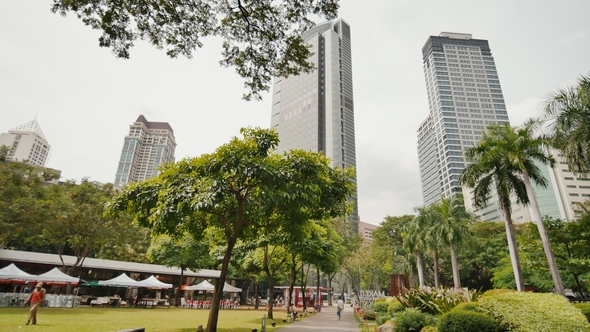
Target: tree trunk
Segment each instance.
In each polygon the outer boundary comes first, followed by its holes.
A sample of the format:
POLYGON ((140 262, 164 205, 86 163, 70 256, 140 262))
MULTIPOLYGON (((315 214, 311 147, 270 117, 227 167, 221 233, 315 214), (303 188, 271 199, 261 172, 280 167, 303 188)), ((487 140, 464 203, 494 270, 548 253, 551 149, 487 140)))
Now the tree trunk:
POLYGON ((510 208, 510 202, 508 197, 499 197, 500 202, 505 219, 505 223, 507 238, 511 260, 512 265, 516 283, 517 289, 520 292, 524 291, 524 283, 521 266, 519 259, 517 243, 515 235, 514 228, 511 217, 510 208))
POLYGON ((423 288, 424 286, 424 277, 423 264, 421 254, 421 253, 418 249, 417 254, 417 267, 419 280, 419 284, 420 288, 423 288))
POLYGON ((335 272, 332 276, 328 275, 328 296, 328 306, 330 306, 330 308, 333 304, 332 300, 333 294, 334 293, 332 287, 332 280, 335 276, 336 273, 335 272))
POLYGON ((584 295, 584 291, 586 290, 583 289, 579 280, 579 275, 577 274, 572 274, 575 280, 579 294, 580 294, 583 303, 584 302, 585 304, 586 300, 586 296, 584 295))
POLYGON ((317 266, 316 265, 317 275, 316 296, 316 303, 321 309, 322 301, 322 294, 320 285, 321 281, 320 268, 317 266))
POLYGON ((295 305, 296 300, 293 299, 294 285, 296 281, 296 272, 297 274, 296 267, 296 261, 295 257, 293 257, 292 262, 290 275, 289 282, 288 298, 285 304, 286 304, 287 308, 292 302, 295 305))
POLYGON ((433 252, 434 266, 434 279, 435 287, 439 287, 440 286, 439 273, 439 256, 437 248, 434 248, 433 252))
POLYGON ((259 294, 258 296, 259 283, 256 281, 254 281, 254 285, 255 301, 255 305, 254 309, 257 310, 259 307, 259 294))
POLYGON ((551 246, 544 224, 542 220, 537 200, 531 184, 527 170, 523 170, 523 177, 527 193, 533 212, 533 219, 537 226, 542 242, 544 250, 555 287, 558 294, 564 296, 565 294, 563 286, 551 246))
POLYGON ((459 270, 458 265, 458 261, 456 251, 454 246, 452 242, 450 242, 451 259, 453 275, 454 287, 456 288, 460 288, 461 286, 459 270))
POLYGON ((220 277, 216 280, 215 285, 214 296, 210 310, 208 320, 206 332, 217 332, 217 325, 220 305, 220 301, 223 295, 223 287, 226 280, 231 254, 235 245, 237 238, 236 234, 234 236, 228 239, 228 244, 224 256, 222 263, 222 267, 220 273, 220 277))
POLYGON ((181 271, 180 280, 180 282, 175 295, 175 306, 178 307, 179 307, 180 303, 180 295, 181 287, 183 283, 183 273, 185 268, 182 264, 180 267, 181 271))

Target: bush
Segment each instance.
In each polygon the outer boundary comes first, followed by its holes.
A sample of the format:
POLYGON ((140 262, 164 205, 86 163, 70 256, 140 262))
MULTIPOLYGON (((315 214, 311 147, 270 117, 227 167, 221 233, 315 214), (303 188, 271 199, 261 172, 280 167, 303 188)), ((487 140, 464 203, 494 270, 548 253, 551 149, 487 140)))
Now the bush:
POLYGON ((374 320, 379 316, 374 311, 370 310, 366 311, 363 316, 364 318, 365 319, 370 320, 374 320))
POLYGON ((518 291, 511 289, 491 289, 486 291, 482 294, 482 298, 484 296, 491 296, 499 294, 510 293, 514 293, 518 291))
POLYGON ((421 332, 439 332, 438 328, 435 326, 424 326, 426 327, 422 328, 421 332))
POLYGON ((425 313, 431 314, 433 315, 442 314, 449 311, 458 304, 465 302, 477 301, 481 295, 479 291, 475 290, 469 290, 465 288, 454 289, 450 288, 437 288, 423 287, 408 290, 397 297, 398 301, 406 308, 415 308, 425 313))
POLYGON ((371 309, 381 315, 382 314, 387 314, 388 312, 388 308, 389 304, 388 304, 384 301, 380 302, 375 302, 371 307, 371 309))
POLYGON ((511 331, 529 332, 552 331, 590 331, 590 326, 584 316, 580 311, 570 304, 566 298, 559 295, 521 292, 505 292, 492 295, 485 295, 479 301, 479 310, 485 313, 499 321, 503 329, 511 331))
POLYGON ((416 309, 407 309, 403 311, 398 313, 393 318, 393 331, 396 332, 421 331, 423 327, 430 325, 436 325, 436 318, 433 316, 422 312, 416 309))
POLYGON ((383 316, 379 316, 376 320, 376 324, 379 326, 384 324, 391 319, 391 316, 387 315, 383 316))
POLYGON ((585 316, 589 323, 590 321, 590 303, 576 303, 578 304, 573 304, 573 306, 581 310, 582 314, 585 316))
POLYGON ((479 303, 477 302, 465 302, 467 303, 462 303, 458 305, 451 310, 451 312, 457 310, 473 311, 477 312, 479 311, 478 309, 479 303))
POLYGON ((439 332, 498 332, 500 328, 498 323, 492 318, 482 313, 472 311, 453 309, 453 310, 443 315, 439 318, 438 328, 439 332))
POLYGON ((390 316, 394 316, 397 312, 403 311, 405 308, 397 299, 392 301, 391 301, 388 307, 388 313, 390 316))

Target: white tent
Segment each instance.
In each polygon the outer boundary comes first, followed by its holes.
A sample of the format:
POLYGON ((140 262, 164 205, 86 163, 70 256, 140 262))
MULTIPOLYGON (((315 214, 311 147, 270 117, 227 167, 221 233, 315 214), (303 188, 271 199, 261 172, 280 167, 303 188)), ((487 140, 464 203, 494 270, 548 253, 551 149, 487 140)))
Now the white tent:
POLYGON ((165 289, 169 289, 173 287, 173 285, 171 284, 164 283, 160 281, 152 275, 148 278, 139 282, 142 286, 143 287, 156 288, 165 289))
POLYGON ((224 283, 224 286, 223 291, 226 292, 236 293, 237 292, 242 292, 242 289, 232 286, 226 283, 224 283))
POLYGON ((213 291, 215 286, 205 280, 204 281, 196 285, 189 286, 185 287, 185 290, 196 290, 213 291))
POLYGON ((77 283, 79 282, 79 278, 73 277, 66 274, 62 272, 56 267, 55 268, 51 270, 36 277, 37 282, 38 281, 49 282, 66 282, 77 283))
POLYGON ((12 263, 4 268, 0 269, 0 279, 19 280, 37 280, 37 276, 36 275, 32 275, 21 270, 12 263))
POLYGON ((143 284, 130 278, 124 273, 122 273, 122 274, 115 278, 109 280, 103 281, 99 281, 99 285, 109 286, 124 287, 145 287, 143 284))

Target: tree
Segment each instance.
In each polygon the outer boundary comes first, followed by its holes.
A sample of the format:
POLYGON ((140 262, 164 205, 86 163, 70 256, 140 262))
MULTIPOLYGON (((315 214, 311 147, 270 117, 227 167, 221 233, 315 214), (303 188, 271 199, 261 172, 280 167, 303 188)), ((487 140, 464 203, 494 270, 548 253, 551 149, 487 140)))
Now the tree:
POLYGON ((199 238, 208 227, 221 231, 227 244, 221 265, 220 277, 216 281, 214 297, 207 326, 207 332, 216 331, 219 309, 232 252, 238 240, 250 241, 258 237, 269 216, 278 211, 290 218, 276 218, 277 223, 287 220, 291 223, 287 229, 295 229, 311 221, 344 215, 347 210, 347 201, 353 190, 352 169, 331 168, 328 160, 323 154, 296 150, 280 155, 272 153, 278 142, 278 135, 271 130, 249 128, 240 130, 244 138, 234 138, 228 143, 219 147, 215 152, 164 166, 158 176, 144 182, 132 185, 115 198, 109 205, 109 212, 130 211, 141 224, 152 228, 153 232, 177 236, 186 232, 199 238))
POLYGON ((173 58, 182 55, 190 58, 197 47, 203 47, 202 38, 216 36, 223 38, 223 48, 221 65, 235 67, 237 73, 245 79, 245 85, 249 91, 244 97, 260 99, 260 92, 268 90, 272 77, 285 77, 311 71, 312 65, 306 61, 311 54, 301 37, 301 33, 315 25, 310 18, 315 16, 332 19, 336 16, 338 8, 338 0, 271 1, 217 0, 199 0, 195 1, 177 0, 164 1, 152 0, 137 1, 125 0, 121 1, 101 0, 55 0, 50 11, 63 15, 72 12, 88 26, 103 32, 99 40, 99 46, 112 48, 114 54, 120 58, 129 58, 131 48, 137 39, 147 40, 158 49, 166 49, 167 55, 173 58))
POLYGON ((412 271, 413 261, 412 253, 404 246, 404 231, 409 224, 413 221, 415 217, 411 215, 404 215, 402 216, 386 216, 380 225, 381 226, 372 232, 374 240, 373 245, 375 247, 383 248, 388 254, 387 259, 393 273, 408 274, 412 271))
POLYGON ((1 163, 5 163, 7 159, 8 155, 10 151, 10 149, 8 146, 4 145, 0 145, 0 161, 1 163))
POLYGON ((524 182, 520 175, 520 170, 514 168, 512 164, 507 160, 505 147, 497 138, 494 132, 485 131, 478 145, 468 149, 465 154, 468 160, 473 163, 466 167, 460 177, 459 182, 473 189, 474 204, 478 208, 486 207, 494 188, 504 215, 506 231, 513 270, 518 291, 524 291, 524 284, 515 233, 512 221, 510 195, 514 194, 518 204, 527 204, 529 200, 524 182))
POLYGON ((407 226, 403 231, 402 235, 404 239, 404 246, 408 252, 412 252, 415 253, 419 284, 420 288, 425 286, 424 279, 424 271, 423 254, 426 252, 427 248, 426 240, 423 235, 422 230, 420 226, 420 221, 414 218, 407 226))
POLYGON ((434 204, 429 206, 419 207, 414 210, 418 213, 414 221, 417 224, 412 228, 412 232, 418 232, 412 236, 419 237, 422 239, 424 247, 424 254, 428 250, 432 251, 433 259, 433 271, 435 288, 440 286, 440 266, 439 248, 442 244, 442 238, 439 231, 440 229, 439 225, 441 217, 439 212, 441 209, 439 204, 434 204))
POLYGON ((167 235, 160 235, 152 239, 152 242, 148 250, 147 254, 152 262, 170 267, 178 267, 181 271, 180 281, 175 296, 175 305, 178 307, 180 303, 179 299, 181 287, 183 283, 183 274, 186 269, 197 271, 200 269, 214 264, 215 259, 209 255, 209 244, 203 241, 195 239, 191 234, 186 233, 181 236, 173 238, 167 235))
POLYGON ((590 172, 590 74, 580 77, 576 86, 563 89, 552 95, 550 99, 546 102, 545 110, 541 120, 548 123, 550 142, 552 146, 558 149, 562 153, 566 160, 569 168, 572 172, 583 175, 590 172))

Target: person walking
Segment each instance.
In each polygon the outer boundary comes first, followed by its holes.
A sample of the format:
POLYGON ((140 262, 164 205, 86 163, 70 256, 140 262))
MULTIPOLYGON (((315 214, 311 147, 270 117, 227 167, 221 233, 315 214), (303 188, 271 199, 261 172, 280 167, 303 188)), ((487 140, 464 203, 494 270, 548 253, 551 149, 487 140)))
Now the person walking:
POLYGON ((338 318, 340 321, 341 317, 341 312, 344 308, 344 303, 341 297, 340 296, 337 302, 337 312, 338 318))
POLYGON ((35 289, 30 294, 27 299, 25 303, 26 304, 30 303, 31 307, 26 325, 30 325, 31 321, 34 326, 37 322, 37 311, 38 307, 43 305, 46 296, 46 292, 43 288, 43 284, 41 282, 37 284, 35 289))

